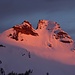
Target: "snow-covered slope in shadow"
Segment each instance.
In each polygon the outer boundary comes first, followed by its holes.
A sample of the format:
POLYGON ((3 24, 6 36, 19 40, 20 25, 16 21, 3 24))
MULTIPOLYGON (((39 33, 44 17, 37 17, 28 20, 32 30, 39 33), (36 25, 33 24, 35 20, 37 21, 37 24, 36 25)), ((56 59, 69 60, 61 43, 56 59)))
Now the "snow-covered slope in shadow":
POLYGON ((12 72, 19 73, 23 73, 30 69, 33 71, 32 74, 33 75, 46 75, 48 73, 51 75, 75 75, 75 65, 73 65, 63 64, 59 62, 52 59, 49 60, 41 57, 40 56, 36 56, 36 55, 30 52, 29 51, 29 50, 18 47, 5 44, 1 43, 6 47, 1 47, 0 50, 0 61, 2 61, 2 64, 1 62, 0 67, 4 69, 6 74, 9 74, 7 73, 14 71, 12 72))

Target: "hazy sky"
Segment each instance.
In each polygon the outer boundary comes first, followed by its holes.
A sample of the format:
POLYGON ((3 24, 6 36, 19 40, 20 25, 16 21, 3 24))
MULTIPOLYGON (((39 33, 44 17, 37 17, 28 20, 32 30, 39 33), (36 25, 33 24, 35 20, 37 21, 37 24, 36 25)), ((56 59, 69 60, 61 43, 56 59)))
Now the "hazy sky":
POLYGON ((45 19, 53 21, 57 21, 63 29, 69 33, 72 37, 74 40, 75 38, 75 0, 0 0, 0 32, 2 32, 7 29, 10 28, 16 24, 19 24, 25 20, 28 20, 34 27, 35 28, 36 28, 38 20, 41 19, 45 19))

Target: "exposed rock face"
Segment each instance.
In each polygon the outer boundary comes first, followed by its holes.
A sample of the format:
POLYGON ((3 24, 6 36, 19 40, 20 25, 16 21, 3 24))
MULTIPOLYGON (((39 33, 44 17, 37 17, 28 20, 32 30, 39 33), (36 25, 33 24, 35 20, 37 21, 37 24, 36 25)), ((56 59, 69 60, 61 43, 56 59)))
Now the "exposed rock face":
POLYGON ((56 34, 55 37, 57 40, 60 39, 60 42, 66 43, 70 43, 74 41, 71 39, 71 38, 66 32, 62 31, 58 31, 58 32, 54 34, 56 34))
MULTIPOLYGON (((18 35, 19 37, 19 33, 28 35, 37 36, 40 34, 36 32, 36 31, 40 29, 41 31, 46 30, 48 31, 50 35, 54 37, 55 39, 60 41, 61 42, 65 43, 69 43, 73 42, 72 38, 65 32, 61 29, 60 25, 56 22, 51 21, 47 20, 39 20, 36 30, 33 28, 31 24, 27 21, 22 22, 22 24, 14 26, 13 29, 14 29, 14 33, 9 35, 10 37, 16 40, 19 40, 18 35)), ((23 40, 24 39, 20 40, 23 41, 23 40)), ((42 34, 41 36, 43 36, 42 34)))
POLYGON ((42 29, 46 27, 48 23, 48 21, 46 20, 39 20, 38 24, 36 29, 42 29))
POLYGON ((65 32, 61 29, 60 25, 56 22, 45 20, 39 20, 38 24, 37 29, 45 29, 49 31, 51 35, 55 37, 55 39, 60 40, 60 42, 66 43, 70 43, 73 42, 72 38, 65 32))
POLYGON ((32 26, 28 21, 24 21, 22 24, 14 26, 13 29, 16 31, 12 34, 14 35, 10 34, 9 36, 13 36, 11 37, 16 40, 18 40, 18 34, 20 33, 29 35, 38 36, 38 33, 36 33, 32 26))
POLYGON ((6 47, 4 45, 0 44, 0 47, 6 47))

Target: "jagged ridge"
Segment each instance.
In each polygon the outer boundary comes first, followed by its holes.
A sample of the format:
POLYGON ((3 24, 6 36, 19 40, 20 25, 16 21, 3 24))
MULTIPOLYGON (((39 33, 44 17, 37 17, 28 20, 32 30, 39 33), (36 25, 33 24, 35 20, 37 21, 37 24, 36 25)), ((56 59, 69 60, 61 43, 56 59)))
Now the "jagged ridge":
MULTIPOLYGON (((35 36, 39 36, 39 33, 36 31, 41 29, 43 32, 44 29, 49 31, 50 34, 48 35, 52 35, 55 39, 60 41, 61 42, 65 43, 69 43, 73 42, 72 38, 65 32, 61 29, 60 25, 56 22, 51 21, 47 20, 39 20, 36 30, 33 28, 31 24, 27 21, 22 22, 22 24, 14 26, 13 25, 13 29, 16 31, 12 34, 9 34, 9 38, 10 37, 16 40, 19 40, 18 36, 19 38, 19 33, 29 35, 35 36)), ((42 35, 41 34, 41 36, 42 36, 42 35)))
POLYGON ((39 20, 38 24, 37 29, 43 29, 41 30, 45 29, 52 33, 52 37, 53 35, 55 39, 60 40, 60 42, 67 43, 72 43, 73 42, 72 38, 67 34, 69 33, 67 33, 61 29, 60 25, 56 22, 45 20, 39 20))
POLYGON ((19 25, 13 26, 13 28, 16 32, 12 34, 14 35, 10 34, 9 36, 12 36, 13 39, 18 40, 18 35, 19 33, 24 34, 36 36, 38 36, 38 33, 36 33, 32 26, 28 21, 24 21, 23 23, 19 25))
POLYGON ((0 35, 0 68, 3 68, 5 72, 5 73, 9 74, 8 73, 13 71, 14 72, 19 73, 17 74, 22 73, 26 73, 24 72, 29 70, 29 69, 33 70, 33 75, 46 75, 50 74, 57 75, 55 74, 60 75, 75 75, 75 45, 72 39, 68 34, 69 33, 67 33, 61 29, 60 25, 56 22, 54 22, 46 20, 40 20, 38 23, 37 29, 35 30, 28 21, 24 21, 22 24, 15 26, 12 28, 8 30, 7 30, 0 35), (17 40, 16 38, 12 39, 12 38, 16 36, 17 34, 17 40), (34 36, 33 33, 35 34, 35 33, 39 35, 34 36), (21 42, 21 39, 25 39, 23 40, 21 42), (42 66, 37 66, 40 64, 42 66), (74 65, 73 66, 73 67, 70 66, 74 65), (62 63, 61 65, 59 64, 62 63), (39 71, 38 69, 39 67, 39 71), (24 27, 26 28, 23 28, 24 27), (16 40, 18 41, 15 41, 16 40), (64 64, 66 65, 63 65, 64 64))

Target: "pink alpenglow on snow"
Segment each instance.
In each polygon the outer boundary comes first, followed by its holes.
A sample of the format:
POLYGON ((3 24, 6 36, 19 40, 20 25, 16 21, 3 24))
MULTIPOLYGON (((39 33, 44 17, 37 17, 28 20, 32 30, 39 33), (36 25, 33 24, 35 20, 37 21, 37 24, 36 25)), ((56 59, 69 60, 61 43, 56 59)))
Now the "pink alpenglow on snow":
POLYGON ((16 25, 0 34, 0 68, 4 68, 3 69, 5 72, 7 74, 13 71, 14 72, 19 74, 20 73, 25 73, 26 71, 29 72, 29 75, 33 74, 31 75, 75 75, 75 44, 74 42, 68 33, 63 30, 57 22, 55 22, 47 20, 39 20, 38 24, 36 29, 33 28, 31 24, 27 21, 22 22, 22 24, 20 24, 16 25))

